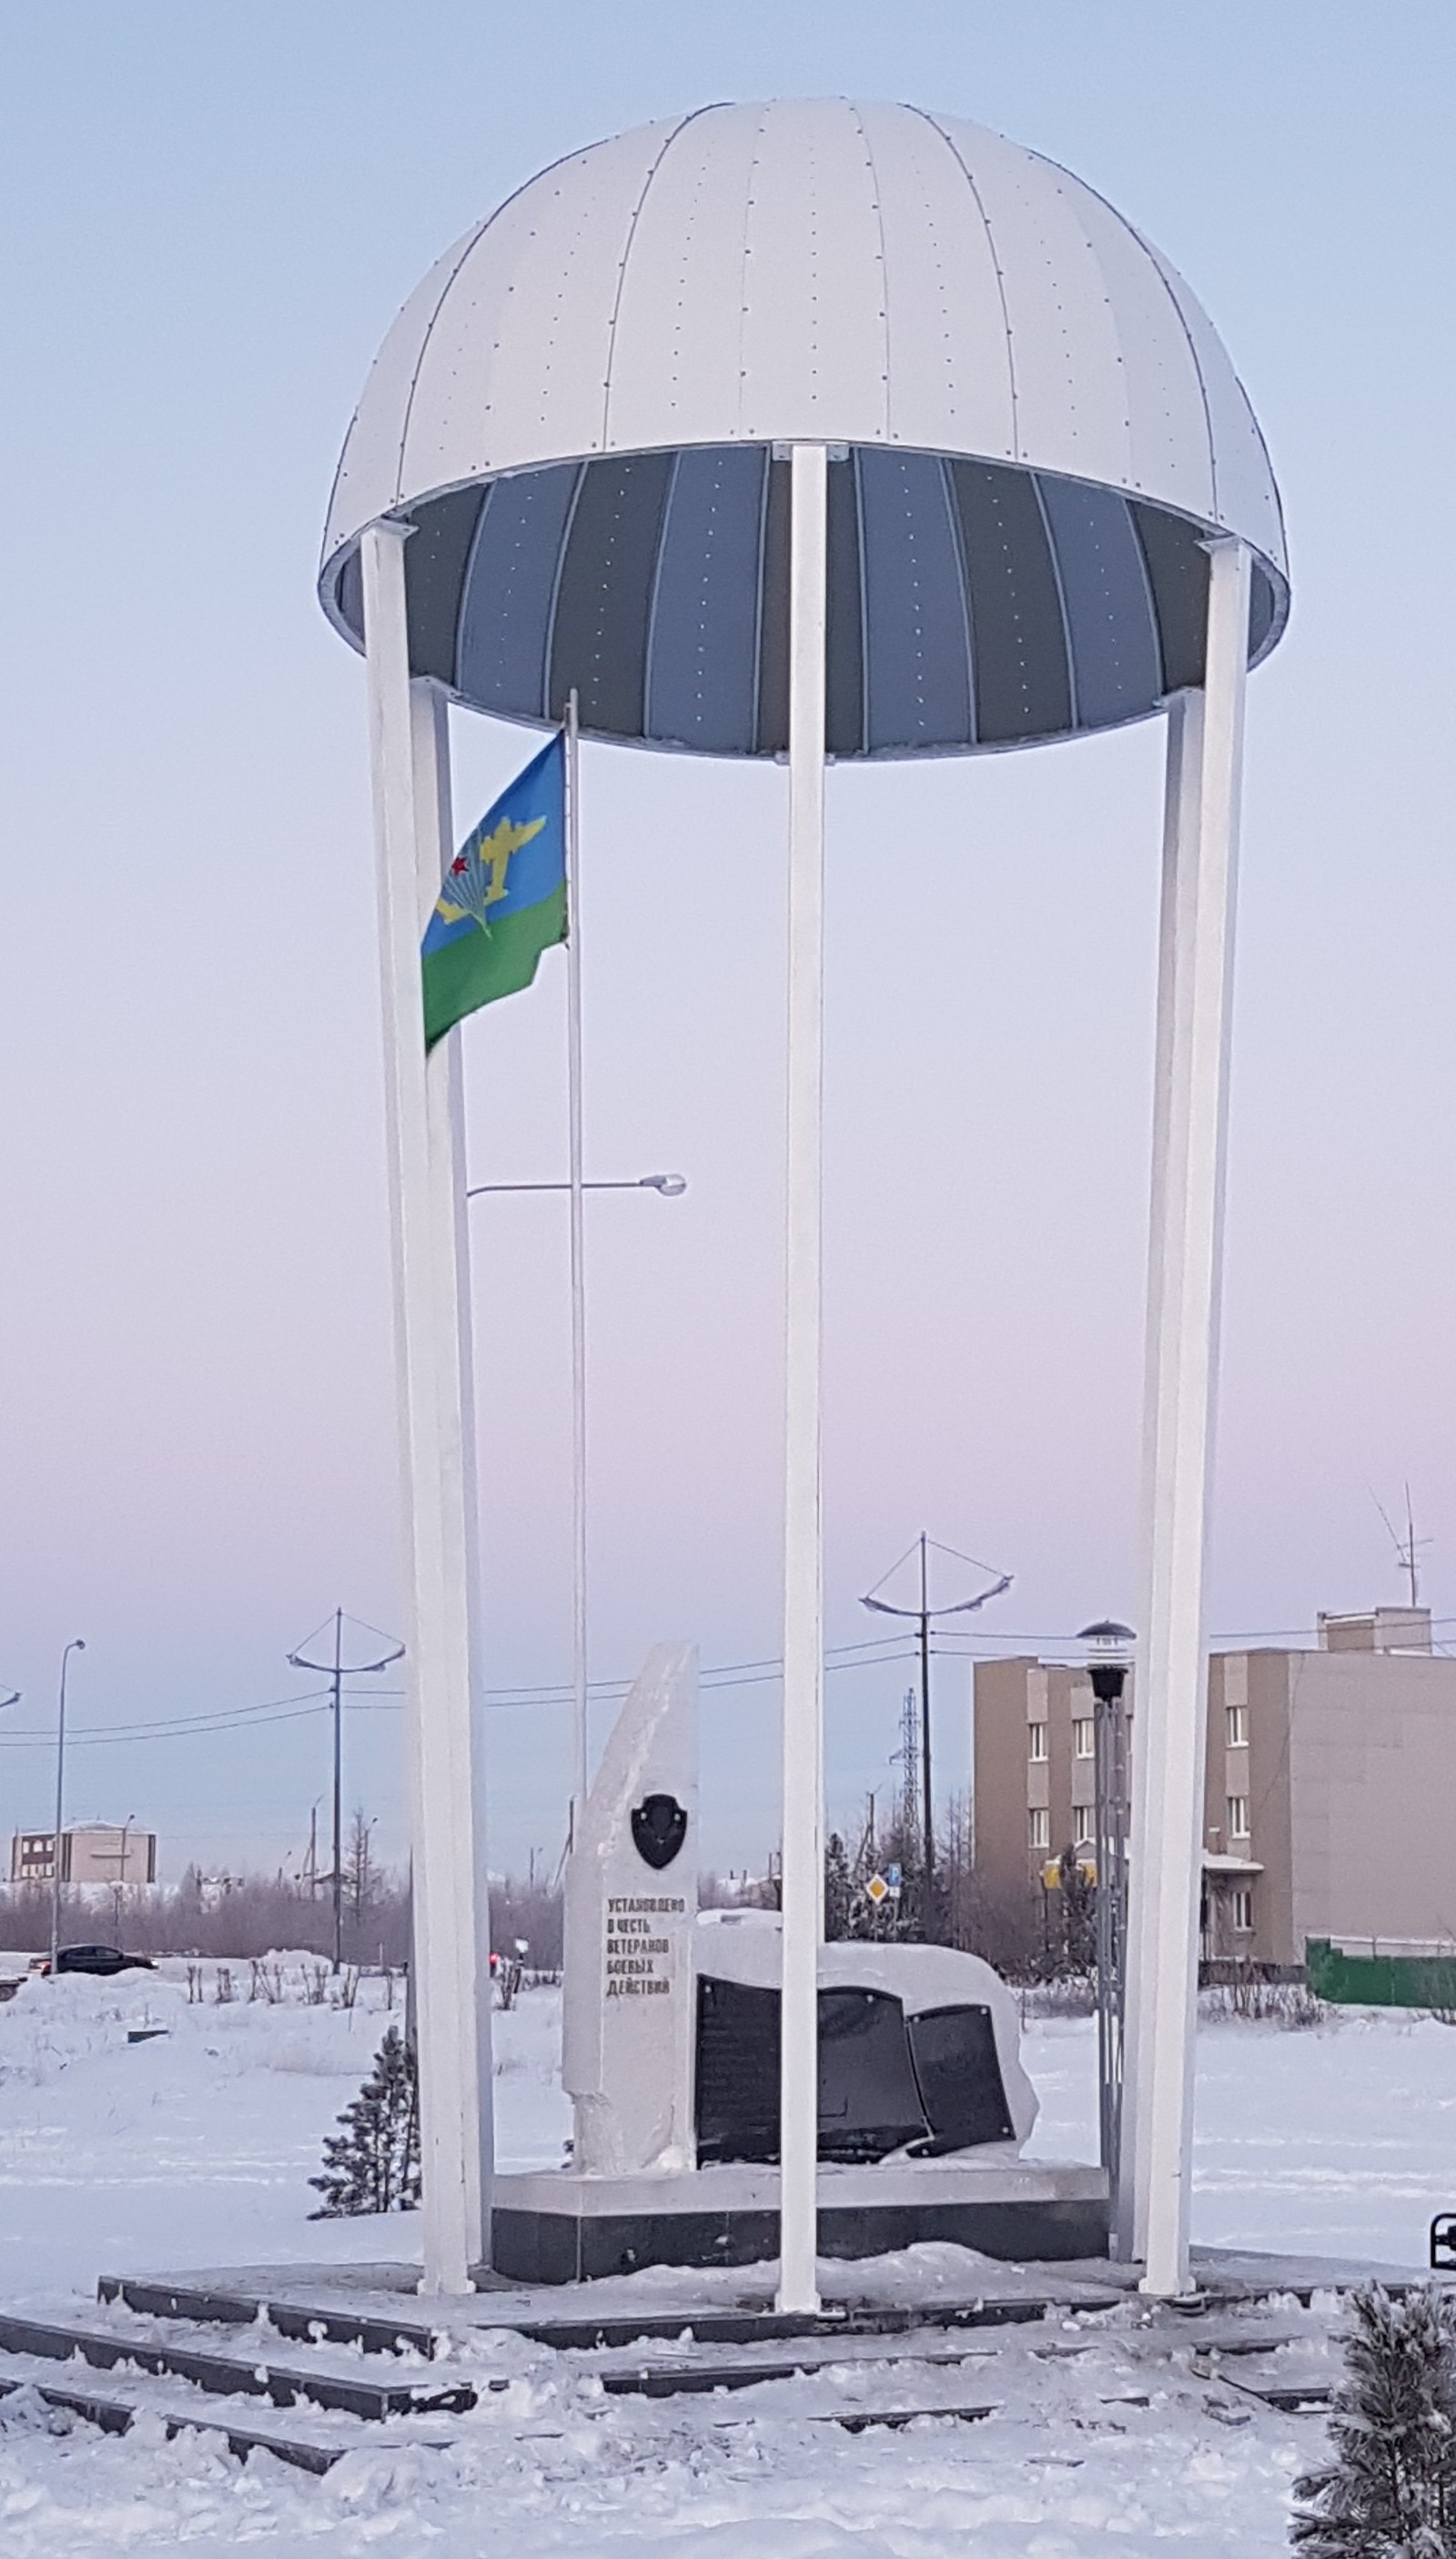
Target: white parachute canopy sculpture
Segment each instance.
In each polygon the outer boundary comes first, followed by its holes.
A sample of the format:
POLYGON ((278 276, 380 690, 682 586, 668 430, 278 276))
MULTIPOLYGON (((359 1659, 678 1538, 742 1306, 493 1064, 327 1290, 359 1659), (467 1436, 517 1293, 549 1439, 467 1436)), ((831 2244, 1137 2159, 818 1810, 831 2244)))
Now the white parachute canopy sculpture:
POLYGON ((1157 2292, 1187 2286, 1187 2069, 1197 1920, 1203 1562, 1217 1328, 1229 973, 1245 672, 1278 642, 1290 603, 1279 500, 1252 408, 1194 293, 1135 228, 1068 171, 976 125, 906 106, 831 101, 713 105, 579 150, 530 181, 456 243, 421 282, 383 342, 345 444, 329 514, 318 592, 332 623, 368 656, 409 1541, 426 2284, 460 2287, 482 2246, 490 2185, 478 1850, 471 1843, 469 1363, 457 1352, 465 1268, 451 1185, 460 1072, 453 1039, 425 1066, 416 1030, 418 927, 449 855, 447 700, 529 723, 554 723, 574 693, 586 735, 714 756, 785 757, 790 761, 785 1528, 783 2301, 813 2304, 815 1986, 821 1884, 822 1579, 819 1521, 819 1169, 824 760, 1003 751, 1170 713, 1149 1320, 1146 1485, 1124 2157, 1128 2233, 1157 2292))

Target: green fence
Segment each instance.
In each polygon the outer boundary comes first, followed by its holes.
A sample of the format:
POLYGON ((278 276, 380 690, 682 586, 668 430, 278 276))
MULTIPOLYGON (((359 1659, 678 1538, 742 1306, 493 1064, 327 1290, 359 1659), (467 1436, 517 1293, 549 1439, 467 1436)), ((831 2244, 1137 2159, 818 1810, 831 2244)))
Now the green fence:
POLYGON ((1456 1955, 1382 1954, 1378 1949, 1369 1955, 1347 1953, 1327 1940, 1311 1939, 1306 1942, 1306 1972, 1309 1989, 1319 1998, 1333 2003, 1456 2011, 1456 1955))

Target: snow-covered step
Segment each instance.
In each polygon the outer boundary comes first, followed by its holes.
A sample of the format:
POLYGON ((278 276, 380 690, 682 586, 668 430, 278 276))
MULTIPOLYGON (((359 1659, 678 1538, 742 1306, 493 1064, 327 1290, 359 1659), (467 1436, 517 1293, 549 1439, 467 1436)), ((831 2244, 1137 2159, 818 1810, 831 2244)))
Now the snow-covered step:
POLYGON ((1273 2377, 1256 2377, 1244 2371, 1233 2372, 1224 2370, 1221 2363, 1210 2375, 1221 2383, 1285 2414, 1319 2414, 1329 2409, 1338 2380, 1328 2372, 1311 2371, 1302 2375, 1286 2373, 1273 2377))
POLYGON ((78 2385, 61 2385, 40 2381, 30 2374, 0 2373, 0 2397, 10 2397, 29 2389, 49 2408, 73 2415, 109 2433, 126 2434, 141 2415, 159 2417, 170 2440, 185 2431, 195 2431, 220 2440, 239 2461, 255 2450, 263 2450, 290 2466, 321 2477, 341 2459, 350 2446, 311 2441, 306 2436, 264 2426, 248 2425, 191 2407, 173 2407, 129 2396, 122 2387, 101 2392, 78 2385))
POLYGON ((0 2351, 64 2361, 77 2356, 93 2367, 111 2369, 126 2363, 145 2373, 172 2375, 211 2393, 264 2396, 282 2408, 301 2400, 370 2420, 424 2412, 461 2412, 475 2406, 478 2392, 471 2383, 412 2382, 363 2373, 344 2374, 321 2363, 281 2364, 259 2354, 227 2353, 215 2346, 137 2337, 119 2330, 96 2330, 0 2313, 0 2351))
MULTIPOLYGON (((823 2351, 772 2362, 755 2360, 659 2362, 638 2365, 602 2364, 593 2373, 606 2395, 657 2398, 742 2390, 765 2383, 857 2371, 869 2359, 823 2351)), ((903 2367, 918 2372, 928 2369, 963 2369, 967 2361, 987 2359, 992 2349, 983 2348, 969 2352, 940 2352, 921 2349, 873 2356, 875 2369, 903 2367)))
POLYGON ((904 2405, 888 2408, 855 2407, 811 2415, 808 2422, 837 2428, 855 2434, 882 2427, 892 2431, 905 2428, 923 2417, 949 2418, 968 2423, 983 2420, 996 2413, 995 2403, 945 2403, 929 2402, 923 2405, 904 2405))
POLYGON ((932 2302, 914 2307, 867 2305, 825 2310, 816 2316, 757 2311, 719 2313, 682 2310, 655 2317, 530 2318, 492 2315, 492 2325, 507 2328, 532 2341, 564 2350, 620 2347, 654 2339, 673 2340, 685 2333, 698 2343, 712 2345, 748 2345, 842 2337, 901 2336, 929 2329, 955 2331, 1035 2324, 1046 2318, 1049 2302, 1040 2298, 1012 2298, 959 2303, 932 2302))
POLYGON ((315 2305, 275 2295, 274 2291, 232 2290, 214 2283, 102 2275, 97 2281, 97 2297, 102 2304, 118 2303, 142 2315, 206 2326, 246 2327, 263 2315, 276 2333, 291 2338, 359 2346, 370 2354, 416 2351, 429 2358, 443 2330, 422 2320, 361 2310, 335 2297, 315 2305))
POLYGON ((723 2346, 784 2343, 840 2336, 894 2336, 933 2327, 953 2332, 1041 2322, 1051 2309, 1100 2310, 1114 2306, 1118 2293, 1086 2285, 980 2295, 967 2301, 934 2300, 920 2305, 849 2303, 825 2307, 818 2315, 786 2314, 755 2306, 726 2309, 686 2306, 666 2311, 547 2309, 539 2293, 487 2290, 429 2323, 393 2313, 375 2294, 365 2306, 324 2283, 306 2289, 281 2274, 275 2282, 229 2283, 220 2278, 101 2276, 97 2298, 154 2317, 237 2328, 263 2318, 277 2333, 293 2338, 363 2346, 365 2352, 435 2352, 441 2341, 484 2328, 503 2329, 535 2343, 566 2351, 625 2347, 655 2339, 674 2340, 687 2331, 698 2343, 723 2346))

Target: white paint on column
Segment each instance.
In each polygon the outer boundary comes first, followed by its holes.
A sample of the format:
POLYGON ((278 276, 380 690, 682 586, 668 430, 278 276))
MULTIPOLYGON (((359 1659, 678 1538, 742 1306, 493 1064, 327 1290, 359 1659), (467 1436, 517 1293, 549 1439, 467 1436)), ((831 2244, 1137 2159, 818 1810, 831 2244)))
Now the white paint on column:
POLYGON ((420 938, 452 848, 448 730, 444 696, 409 676, 403 527, 381 522, 366 529, 362 546, 384 1046, 385 1094, 403 1527, 414 1926, 413 1967, 419 2060, 422 2157, 422 2292, 448 2294, 471 2290, 471 2268, 487 2254, 492 2161, 489 1942, 481 1772, 474 1717, 477 1538, 468 1248, 464 1210, 462 1087, 458 1036, 450 1036, 424 1057, 420 938))
POLYGON ((1128 2030, 1120 2229, 1144 2265, 1143 2290, 1166 2298, 1187 2291, 1198 1918, 1202 1872, 1207 1659, 1204 1585, 1218 1366, 1230 1020, 1250 557, 1238 541, 1212 544, 1205 690, 1174 702, 1169 747, 1160 961, 1144 1446, 1144 1576, 1134 1730, 1134 1826, 1130 1872, 1128 2030))
POLYGON ((1117 2254, 1123 2260, 1142 2259, 1147 2235, 1137 2200, 1141 2082, 1145 2049, 1144 1988, 1156 1971, 1143 1939, 1157 1904, 1144 1886, 1140 1852, 1149 1835, 1149 1804, 1161 1801, 1163 1716, 1141 1711, 1141 1685, 1154 1677, 1161 1612, 1151 1584, 1154 1524, 1167 1518, 1170 1503, 1171 1398, 1164 1390, 1169 1335, 1167 1304, 1177 1293, 1169 1261, 1182 1230, 1170 1224, 1170 1187, 1180 1198, 1186 1186, 1186 1111, 1174 1122, 1174 1097, 1186 1089, 1187 989, 1203 739, 1204 692, 1192 689, 1173 696, 1168 713, 1161 880, 1143 1421, 1142 1542, 1137 1692, 1131 1726, 1132 1786, 1122 2118, 1114 2223, 1117 2254), (1175 1136, 1179 1147, 1176 1169, 1169 1162, 1175 1136))
POLYGON ((566 1875, 563 2021, 563 2082, 574 2103, 573 2168, 582 2175, 612 2176, 696 2169, 693 2106, 696 2013, 693 1949, 697 1907, 698 1716, 696 1650, 687 1644, 655 1646, 621 1710, 585 1801, 566 1875), (667 1865, 655 1869, 637 1846, 631 1816, 653 1796, 670 1797, 688 1816, 683 1843, 667 1865))
POLYGON ((827 458, 823 445, 794 445, 791 458, 789 956, 787 1162, 785 1605, 783 1739, 783 2015, 781 2100, 781 2309, 800 2313, 816 2311, 817 2066, 816 1961, 822 1933, 822 1728, 821 1329, 823 916, 827 458))

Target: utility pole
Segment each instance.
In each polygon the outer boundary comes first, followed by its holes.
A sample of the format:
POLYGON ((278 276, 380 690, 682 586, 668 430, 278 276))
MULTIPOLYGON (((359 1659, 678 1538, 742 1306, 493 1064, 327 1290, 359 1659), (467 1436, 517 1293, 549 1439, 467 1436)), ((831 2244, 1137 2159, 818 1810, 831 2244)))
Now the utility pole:
POLYGON ((61 1932, 65 1750, 67 1688, 67 1674, 71 1652, 85 1649, 84 1639, 76 1638, 67 1643, 63 1652, 60 1675, 59 1698, 55 1828, 53 1842, 53 1877, 50 1955, 50 1978, 56 1979, 61 1932))
POLYGON ((129 1834, 136 1821, 136 1815, 128 1815, 122 1827, 118 1866, 118 1878, 113 1889, 114 1927, 119 1942, 121 1932, 122 1908, 127 1871, 129 1834))
POLYGON ((332 1808, 332 1854, 333 1973, 337 1976, 341 1969, 342 1949, 343 1875, 342 1870, 342 1609, 336 1607, 332 1697, 333 1736, 332 1808))
MULTIPOLYGON (((343 1898, 342 1830, 342 1724, 344 1667, 342 1632, 345 1613, 340 1607, 334 1611, 333 1661, 316 1661, 300 1650, 287 1655, 290 1666, 327 1673, 331 1681, 333 1730, 332 1806, 332 1971, 336 1976, 342 1970, 343 1898)), ((347 1676, 355 1677, 380 1671, 403 1657, 404 1646, 396 1644, 380 1659, 351 1666, 347 1676)), ((314 1855, 316 1813, 311 1813, 311 1863, 314 1855)))
POLYGON ((922 1801, 924 1832, 924 1866, 928 1916, 934 1897, 935 1861, 934 1802, 932 1770, 932 1746, 930 1617, 928 1594, 928 1558, 926 1533, 922 1532, 920 1539, 920 1603, 922 1801))
MULTIPOLYGON (((920 1581, 919 1606, 907 1608, 888 1602, 877 1594, 917 1550, 913 1547, 860 1601, 869 1609, 918 1621, 921 1676, 920 1716, 921 1807, 923 1874, 922 1891, 924 1924, 929 1928, 935 1901, 935 1821, 932 1756, 931 1647, 932 1621, 939 1616, 975 1611, 1010 1587, 1012 1576, 999 1574, 981 1592, 953 1603, 932 1607, 929 1596, 929 1553, 932 1549, 986 1574, 995 1569, 939 1544, 922 1531, 919 1538, 920 1581)), ((911 1748, 911 1736, 906 1734, 906 1748, 911 1748)))

